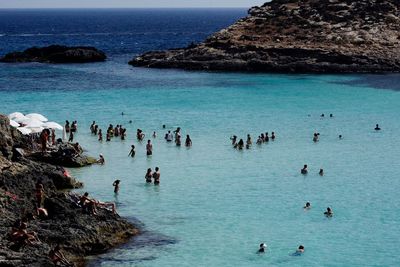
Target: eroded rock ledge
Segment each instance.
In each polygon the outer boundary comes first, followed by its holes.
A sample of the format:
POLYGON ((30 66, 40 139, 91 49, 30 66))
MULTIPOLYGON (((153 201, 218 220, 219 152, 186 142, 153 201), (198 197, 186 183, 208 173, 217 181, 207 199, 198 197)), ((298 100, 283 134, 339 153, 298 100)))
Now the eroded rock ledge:
POLYGON ((310 73, 395 72, 400 72, 400 0, 381 1, 375 0, 362 0, 358 1, 340 0, 274 0, 259 7, 254 7, 249 10, 249 15, 227 28, 216 33, 200 44, 193 44, 186 48, 149 52, 133 59, 128 63, 134 66, 156 68, 178 68, 194 70, 242 71, 259 72, 310 73))

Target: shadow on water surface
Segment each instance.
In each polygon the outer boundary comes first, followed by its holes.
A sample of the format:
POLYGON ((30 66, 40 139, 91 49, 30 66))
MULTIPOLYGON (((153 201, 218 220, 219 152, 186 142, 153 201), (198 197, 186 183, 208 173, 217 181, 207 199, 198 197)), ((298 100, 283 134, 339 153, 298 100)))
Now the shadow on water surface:
POLYGON ((103 255, 89 258, 88 267, 103 265, 101 266, 113 266, 119 264, 136 264, 142 262, 155 260, 160 250, 165 250, 166 246, 175 244, 179 241, 176 239, 160 233, 147 230, 142 222, 135 218, 129 217, 127 219, 140 229, 140 235, 133 237, 131 241, 119 247, 114 249, 103 255))
POLYGON ((369 87, 377 89, 385 89, 397 91, 400 91, 400 73, 392 73, 390 74, 372 74, 358 75, 353 77, 355 78, 350 80, 344 81, 335 81, 334 83, 354 86, 358 86, 369 87))

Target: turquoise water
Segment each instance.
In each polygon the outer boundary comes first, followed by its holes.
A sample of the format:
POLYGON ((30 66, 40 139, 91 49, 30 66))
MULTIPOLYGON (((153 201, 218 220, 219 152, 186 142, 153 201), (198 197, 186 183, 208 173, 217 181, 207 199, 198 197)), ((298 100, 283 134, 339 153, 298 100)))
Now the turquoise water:
POLYGON ((117 201, 119 214, 133 220, 140 220, 145 234, 135 239, 129 244, 97 259, 91 265, 116 266, 398 266, 400 259, 398 252, 400 229, 398 190, 399 186, 400 124, 400 92, 393 90, 376 89, 360 83, 366 76, 335 76, 201 73, 170 70, 151 70, 131 68, 121 63, 109 62, 102 64, 49 66, 36 64, 12 65, 1 72, 0 85, 15 83, 15 91, 0 90, 0 112, 5 113, 16 111, 42 113, 61 124, 65 119, 78 120, 79 131, 76 137, 90 155, 105 154, 106 165, 71 170, 72 174, 85 183, 83 190, 104 201, 117 201), (94 119, 104 131, 108 123, 123 124, 128 130, 127 140, 100 143, 89 133, 89 125, 94 119), (229 138, 233 133, 243 138, 249 133, 255 140, 260 132, 276 132, 277 140, 242 151, 233 150, 229 138), (193 147, 189 149, 168 144, 163 139, 163 123, 171 130, 179 126, 192 137, 193 147), (155 130, 159 136, 153 141, 154 155, 148 159, 145 154, 145 142, 137 143, 135 133, 137 128, 142 128, 148 137, 155 130), (145 185, 144 175, 147 168, 158 166, 161 171, 161 186, 145 185), (117 178, 122 180, 120 194, 114 198, 112 183, 117 178), (260 242, 266 242, 269 247, 267 254, 259 255, 255 253, 260 242), (289 256, 302 243, 307 251, 300 257, 289 256), (332 219, 324 218, 323 213, 327 206, 332 207, 335 214, 332 219), (136 156, 133 160, 127 155, 131 144, 136 145, 136 156), (309 164, 309 174, 303 177, 299 172, 303 164, 309 164), (312 134, 316 131, 320 132, 320 143, 312 143, 312 134), (308 200, 313 208, 305 213, 302 208, 308 200), (320 113, 334 114, 333 118, 320 118, 320 113), (383 130, 378 133, 372 130, 377 122, 383 130), (326 170, 323 178, 317 174, 320 168, 326 170), (341 140, 337 139, 339 134, 345 137, 341 140))

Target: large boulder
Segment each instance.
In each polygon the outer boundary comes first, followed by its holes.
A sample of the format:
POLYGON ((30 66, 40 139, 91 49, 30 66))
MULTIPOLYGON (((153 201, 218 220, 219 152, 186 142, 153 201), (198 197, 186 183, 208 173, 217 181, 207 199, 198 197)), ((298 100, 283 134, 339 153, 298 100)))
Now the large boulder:
POLYGON ((14 52, 6 54, 3 58, 0 59, 0 62, 10 63, 27 62, 57 63, 85 63, 92 62, 105 61, 106 57, 105 53, 93 47, 86 47, 82 46, 72 47, 57 45, 53 45, 46 47, 33 47, 26 50, 22 52, 14 52))

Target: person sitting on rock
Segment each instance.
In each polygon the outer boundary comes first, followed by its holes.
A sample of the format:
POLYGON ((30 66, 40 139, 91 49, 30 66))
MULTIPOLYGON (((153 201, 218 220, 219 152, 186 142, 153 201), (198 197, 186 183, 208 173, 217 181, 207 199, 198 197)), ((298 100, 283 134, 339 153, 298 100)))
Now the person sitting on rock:
POLYGON ((62 252, 59 244, 57 244, 54 248, 49 251, 49 257, 56 266, 74 266, 74 264, 70 263, 66 258, 62 252))
POLYGON ((27 232, 27 224, 26 222, 22 222, 18 230, 13 232, 11 235, 12 240, 17 244, 22 245, 20 246, 27 244, 32 245, 36 245, 41 244, 41 242, 35 232, 27 232))
POLYGON ((95 201, 89 198, 89 194, 90 193, 86 192, 80 197, 79 203, 78 203, 82 208, 84 211, 89 213, 93 215, 97 215, 96 205, 95 201))

